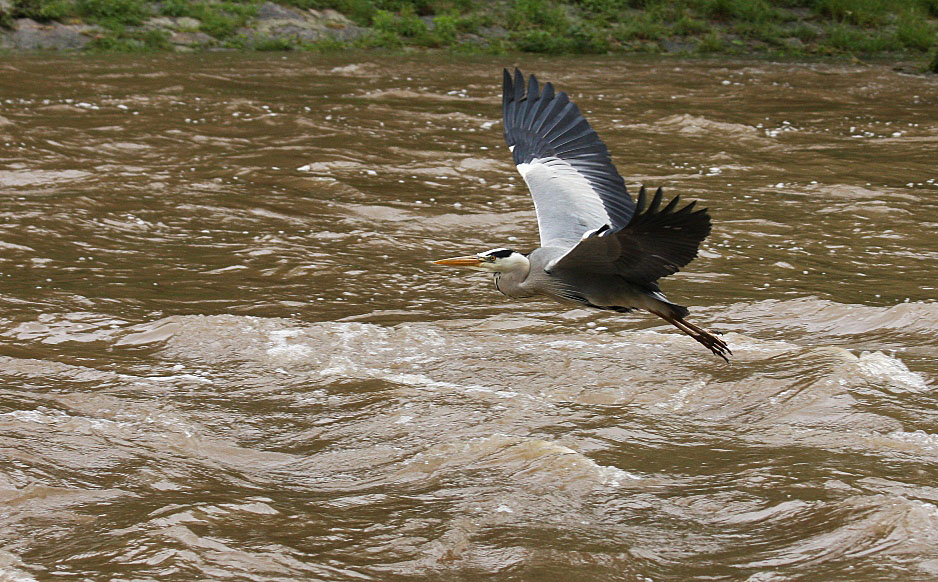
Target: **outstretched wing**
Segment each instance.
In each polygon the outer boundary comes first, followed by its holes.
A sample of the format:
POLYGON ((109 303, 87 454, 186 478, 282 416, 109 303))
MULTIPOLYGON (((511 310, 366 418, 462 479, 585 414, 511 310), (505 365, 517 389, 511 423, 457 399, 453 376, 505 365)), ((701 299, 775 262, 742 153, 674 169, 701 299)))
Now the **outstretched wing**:
POLYGON ((573 270, 606 274, 617 274, 632 282, 647 283, 676 272, 696 257, 699 245, 709 235, 711 228, 710 218, 705 209, 693 211, 696 201, 675 211, 680 197, 676 197, 666 206, 660 209, 663 193, 659 187, 646 209, 646 192, 644 186, 639 193, 636 212, 627 225, 619 229, 601 228, 584 236, 572 249, 546 266, 548 272, 555 270, 573 270))
POLYGON ((577 108, 563 92, 556 93, 551 83, 545 84, 542 92, 535 77, 531 74, 526 89, 523 74, 516 68, 513 80, 506 68, 504 72, 503 111, 505 138, 519 171, 530 189, 535 204, 542 246, 571 247, 588 231, 607 225, 615 230, 624 227, 632 217, 635 206, 628 193, 624 181, 613 165, 606 147, 577 108))

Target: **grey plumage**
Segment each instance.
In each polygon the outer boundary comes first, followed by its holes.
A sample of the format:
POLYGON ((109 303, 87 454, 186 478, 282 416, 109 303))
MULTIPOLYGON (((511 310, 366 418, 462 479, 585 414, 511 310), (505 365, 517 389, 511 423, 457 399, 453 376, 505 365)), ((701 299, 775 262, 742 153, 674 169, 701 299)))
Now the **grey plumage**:
POLYGON ((526 255, 505 248, 470 256, 441 260, 438 264, 468 267, 494 273, 497 289, 509 297, 546 296, 565 303, 621 312, 643 309, 660 316, 725 360, 731 352, 726 343, 710 332, 686 320, 689 310, 666 299, 656 281, 678 271, 696 257, 699 245, 708 235, 712 226, 706 209, 695 210, 693 202, 679 209, 679 196, 664 205, 661 187, 650 199, 642 186, 637 202, 632 200, 602 141, 564 92, 556 92, 550 82, 541 87, 532 74, 526 82, 517 68, 513 76, 504 70, 503 113, 505 139, 534 200, 542 246, 526 255))

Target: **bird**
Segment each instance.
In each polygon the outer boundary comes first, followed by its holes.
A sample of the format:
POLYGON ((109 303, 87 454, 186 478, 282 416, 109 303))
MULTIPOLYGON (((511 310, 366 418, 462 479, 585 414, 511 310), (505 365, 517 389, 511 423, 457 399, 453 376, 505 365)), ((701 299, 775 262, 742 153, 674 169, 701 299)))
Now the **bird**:
POLYGON ((634 201, 610 157, 609 150, 565 92, 557 91, 549 81, 542 86, 533 74, 526 79, 517 67, 513 75, 504 69, 502 109, 505 140, 512 157, 533 198, 541 246, 526 254, 509 248, 497 248, 472 255, 432 261, 438 265, 467 268, 494 274, 495 289, 512 299, 543 296, 568 305, 624 313, 642 309, 660 317, 728 363, 732 353, 726 342, 710 331, 687 320, 689 309, 666 298, 657 281, 680 270, 696 257, 700 243, 711 233, 711 219, 706 208, 695 210, 696 200, 680 208, 679 195, 665 204, 663 190, 659 187, 651 196, 642 185, 634 201))

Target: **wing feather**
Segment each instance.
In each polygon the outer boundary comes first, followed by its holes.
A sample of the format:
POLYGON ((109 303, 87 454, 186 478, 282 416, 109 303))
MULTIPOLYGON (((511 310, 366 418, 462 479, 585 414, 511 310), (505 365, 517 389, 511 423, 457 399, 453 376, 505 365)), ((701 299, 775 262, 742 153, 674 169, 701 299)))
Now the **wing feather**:
MULTIPOLYGON (((539 85, 535 77, 532 75, 529 80, 527 95, 527 99, 533 102, 538 101, 540 97, 540 92, 539 85)), ((537 109, 536 107, 529 107, 522 122, 523 125, 529 125, 534 119, 537 109)))
POLYGON ((618 230, 628 224, 634 213, 635 205, 628 193, 623 180, 613 165, 606 147, 575 105, 564 92, 556 92, 551 82, 541 86, 532 74, 526 83, 521 71, 515 68, 513 77, 506 68, 504 72, 503 97, 503 117, 506 141, 512 151, 514 160, 531 191, 537 213, 542 246, 573 247, 585 232, 606 225, 618 230))
POLYGON ((700 243, 709 235, 711 228, 710 218, 706 209, 694 210, 696 202, 692 202, 679 210, 675 211, 679 203, 679 196, 671 200, 665 207, 661 208, 663 193, 660 187, 646 207, 646 191, 644 187, 640 190, 635 213, 627 225, 619 229, 601 229, 587 234, 569 251, 546 266, 546 271, 567 270, 619 275, 632 282, 649 283, 676 272, 696 257, 700 243))

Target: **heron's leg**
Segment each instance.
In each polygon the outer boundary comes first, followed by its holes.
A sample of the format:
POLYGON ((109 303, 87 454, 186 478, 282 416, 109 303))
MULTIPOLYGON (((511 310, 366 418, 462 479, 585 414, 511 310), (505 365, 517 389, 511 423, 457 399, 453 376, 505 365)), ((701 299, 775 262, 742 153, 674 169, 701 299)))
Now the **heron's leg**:
POLYGON ((651 312, 665 320, 706 347, 714 354, 721 358, 728 363, 728 359, 725 354, 733 354, 726 343, 711 332, 679 317, 673 314, 650 310, 651 312))

